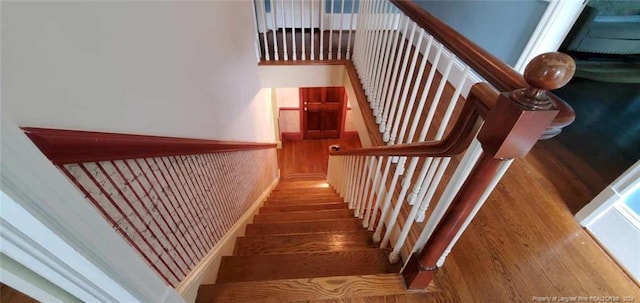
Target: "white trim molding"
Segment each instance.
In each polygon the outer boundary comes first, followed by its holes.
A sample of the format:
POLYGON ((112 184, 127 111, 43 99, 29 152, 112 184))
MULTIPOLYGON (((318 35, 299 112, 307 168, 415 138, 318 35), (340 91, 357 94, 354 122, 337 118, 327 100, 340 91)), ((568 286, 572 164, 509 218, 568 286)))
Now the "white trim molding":
POLYGON ((546 0, 549 4, 521 55, 513 68, 518 72, 522 73, 528 62, 537 55, 547 52, 552 52, 557 51, 560 46, 586 5, 587 0, 546 0))
POLYGON ((252 205, 234 225, 229 230, 211 250, 194 268, 183 280, 176 288, 176 291, 189 303, 195 302, 199 286, 203 284, 213 284, 217 275, 222 256, 232 255, 236 239, 238 237, 244 236, 247 224, 251 223, 253 218, 268 197, 271 192, 277 185, 280 179, 280 173, 278 170, 278 176, 262 194, 254 201, 252 205))
POLYGON ((65 279, 50 281, 79 299, 91 302, 185 302, 175 290, 166 284, 116 232, 24 134, 12 120, 2 115, 0 145, 2 157, 0 161, 0 189, 8 196, 2 200, 2 252, 24 266, 31 264, 29 260, 36 262, 30 269, 48 279, 58 275, 65 279), (25 222, 17 221, 18 213, 25 222), (16 203, 9 203, 9 198, 16 203))

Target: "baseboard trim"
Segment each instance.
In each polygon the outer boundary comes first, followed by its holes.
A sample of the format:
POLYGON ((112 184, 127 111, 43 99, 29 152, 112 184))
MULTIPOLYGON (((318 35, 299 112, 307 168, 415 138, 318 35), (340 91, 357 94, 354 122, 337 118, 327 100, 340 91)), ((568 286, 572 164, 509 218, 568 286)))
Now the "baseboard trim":
POLYGON ((278 183, 280 179, 280 173, 278 169, 278 175, 266 190, 256 199, 252 205, 222 238, 176 288, 176 292, 182 296, 186 302, 191 303, 195 302, 198 289, 205 277, 205 274, 217 276, 219 261, 226 251, 232 251, 235 243, 236 237, 244 235, 244 228, 252 219, 254 215, 259 209, 268 196, 278 183))

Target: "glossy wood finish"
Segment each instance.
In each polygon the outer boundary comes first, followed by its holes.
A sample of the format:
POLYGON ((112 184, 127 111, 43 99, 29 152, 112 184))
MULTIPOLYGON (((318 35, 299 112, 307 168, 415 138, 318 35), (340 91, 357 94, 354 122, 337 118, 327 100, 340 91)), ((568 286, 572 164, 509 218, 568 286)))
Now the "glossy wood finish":
POLYGON ((340 202, 342 201, 342 198, 336 197, 325 197, 307 198, 303 196, 293 198, 273 198, 267 201, 264 205, 269 207, 274 206, 283 206, 305 204, 328 204, 340 202))
MULTIPOLYGON (((327 171, 329 153, 328 149, 330 145, 338 144, 346 148, 357 148, 361 146, 359 139, 349 138, 343 138, 341 139, 326 139, 298 141, 282 141, 282 149, 278 149, 278 158, 279 168, 281 172, 281 176, 286 177, 293 174, 303 174, 320 173, 326 175, 327 171)), ((278 187, 286 188, 288 185, 283 182, 278 187)), ((325 180, 324 185, 320 184, 320 186, 328 187, 325 180)))
POLYGON ((259 149, 275 148, 276 144, 210 140, 138 135, 110 133, 38 128, 24 127, 25 133, 47 157, 56 165, 85 162, 131 159, 153 157, 197 154, 259 149))
POLYGON ((357 250, 368 249, 372 247, 371 237, 372 233, 365 231, 350 231, 348 232, 316 233, 289 235, 257 236, 241 237, 237 239, 234 255, 250 255, 269 254, 292 253, 319 252, 330 252, 350 250, 357 250))
POLYGON ((293 222, 305 222, 334 219, 346 218, 353 218, 353 211, 348 209, 339 209, 337 210, 324 210, 302 211, 274 213, 260 214, 254 216, 254 223, 270 223, 293 222))
MULTIPOLYGON (((218 285, 209 285, 200 288, 197 303, 222 302, 254 302, 258 303, 269 302, 320 302, 320 300, 337 300, 333 302, 351 302, 348 300, 363 300, 359 302, 370 302, 380 296, 386 297, 396 295, 401 295, 401 299, 405 297, 406 290, 403 282, 397 274, 379 274, 377 275, 367 275, 313 278, 309 279, 289 279, 269 281, 262 281, 227 283, 222 287, 218 285)), ((428 291, 437 291, 436 287, 428 291)))
POLYGON ((304 109, 301 111, 302 123, 303 139, 318 139, 341 138, 344 125, 344 120, 346 112, 346 95, 344 87, 303 87, 298 89, 300 90, 300 108, 304 109))
POLYGON ((271 254, 247 256, 230 256, 222 258, 218 276, 217 283, 222 283, 246 281, 258 281, 282 279, 289 279, 354 275, 376 274, 393 272, 396 268, 388 264, 386 251, 378 249, 370 249, 368 250, 305 253, 283 254, 271 254))
POLYGON ((348 204, 341 202, 335 202, 337 203, 317 204, 298 204, 284 205, 280 205, 270 206, 274 204, 271 204, 267 206, 263 206, 259 211, 260 214, 275 213, 281 212, 304 211, 322 210, 337 209, 348 209, 348 204))
POLYGON ((582 166, 563 165, 562 159, 571 156, 555 143, 559 138, 540 142, 528 156, 513 163, 503 179, 454 247, 445 264, 436 275, 435 280, 442 291, 428 294, 378 295, 372 293, 370 297, 362 298, 344 297, 313 302, 389 303, 395 302, 531 302, 532 296, 598 296, 607 295, 640 297, 640 289, 577 223, 564 203, 576 198, 589 200, 597 194, 588 186, 591 174, 583 175, 582 166))
POLYGON ((3 303, 37 303, 40 302, 26 295, 3 283, 0 283, 0 301, 3 303))
POLYGON ((361 220, 352 218, 348 219, 337 219, 308 222, 295 222, 271 224, 266 223, 262 224, 253 224, 247 225, 246 231, 246 235, 256 236, 257 235, 270 235, 293 234, 315 233, 324 232, 332 232, 351 231, 356 230, 362 226, 361 220))

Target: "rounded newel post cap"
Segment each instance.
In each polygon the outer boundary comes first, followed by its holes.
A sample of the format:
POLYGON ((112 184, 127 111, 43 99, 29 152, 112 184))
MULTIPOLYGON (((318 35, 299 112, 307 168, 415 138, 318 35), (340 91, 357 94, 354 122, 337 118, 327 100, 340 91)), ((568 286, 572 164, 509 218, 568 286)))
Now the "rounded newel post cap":
POLYGON ((576 66, 574 60, 569 56, 565 54, 556 52, 542 54, 535 57, 529 62, 525 69, 524 74, 525 81, 533 88, 544 90, 554 90, 562 87, 568 83, 574 75, 576 66))
POLYGON ((546 97, 546 91, 553 90, 560 88, 567 84, 572 78, 575 72, 575 62, 571 57, 565 54, 557 52, 551 52, 539 55, 533 58, 526 67, 523 76, 529 87, 514 92, 512 99, 526 106, 536 109, 548 109, 553 107, 552 102, 546 97))
POLYGON ((340 151, 341 148, 340 145, 332 145, 329 147, 329 151, 332 152, 336 152, 340 151))

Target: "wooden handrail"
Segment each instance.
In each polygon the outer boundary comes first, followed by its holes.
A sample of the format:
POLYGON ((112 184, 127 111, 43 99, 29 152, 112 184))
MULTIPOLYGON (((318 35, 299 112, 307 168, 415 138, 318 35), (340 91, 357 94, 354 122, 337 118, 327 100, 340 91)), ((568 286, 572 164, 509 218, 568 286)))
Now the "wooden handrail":
POLYGON ((330 150, 330 155, 355 155, 378 156, 403 156, 436 157, 448 157, 457 155, 465 151, 475 136, 481 125, 480 113, 479 109, 491 99, 495 100, 498 96, 497 92, 489 85, 485 83, 478 83, 472 86, 470 93, 464 104, 459 116, 449 134, 443 140, 383 146, 368 148, 362 148, 350 150, 330 150))
MULTIPOLYGON (((476 72, 499 90, 503 92, 508 92, 523 88, 528 87, 527 83, 522 75, 508 65, 473 42, 422 8, 415 1, 397 0, 389 0, 396 6, 421 27, 425 29, 439 41, 449 49, 476 72)), ((575 118, 575 113, 571 106, 558 97, 549 94, 550 99, 554 106, 560 111, 550 126, 542 137, 544 139, 552 137, 556 135, 565 127, 571 124, 575 118)))
POLYGON ((210 140, 124 134, 54 129, 23 127, 22 129, 40 150, 56 165, 85 162, 129 159, 151 157, 184 155, 272 148, 276 148, 276 144, 210 140))

